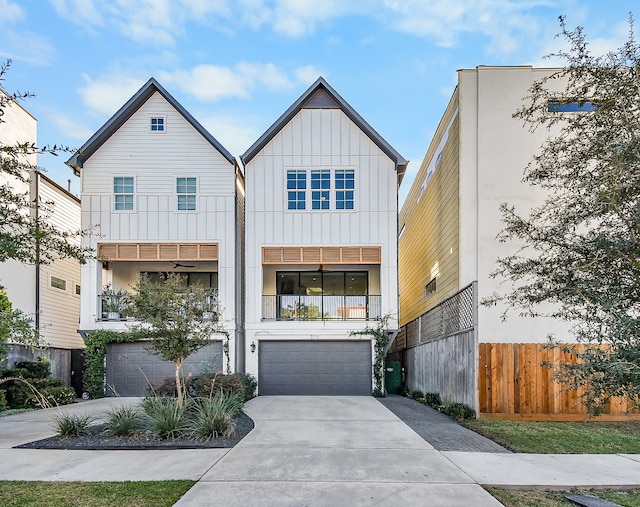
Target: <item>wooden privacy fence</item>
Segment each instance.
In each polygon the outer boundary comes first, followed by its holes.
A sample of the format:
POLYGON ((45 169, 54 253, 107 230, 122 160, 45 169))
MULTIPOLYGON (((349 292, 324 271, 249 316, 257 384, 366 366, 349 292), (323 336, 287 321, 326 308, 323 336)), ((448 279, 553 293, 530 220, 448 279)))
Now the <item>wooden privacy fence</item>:
MULTIPOLYGON (((576 354, 562 351, 558 348, 548 349, 545 344, 531 343, 478 343, 478 392, 480 418, 547 420, 585 420, 588 416, 586 409, 579 399, 581 393, 575 389, 570 389, 553 380, 553 369, 544 365, 545 361, 552 364, 576 363, 576 354)), ((621 399, 613 399, 609 407, 608 413, 597 419, 619 420, 640 419, 640 412, 637 408, 621 399)), ((575 345, 576 352, 585 351, 585 345, 575 345)))

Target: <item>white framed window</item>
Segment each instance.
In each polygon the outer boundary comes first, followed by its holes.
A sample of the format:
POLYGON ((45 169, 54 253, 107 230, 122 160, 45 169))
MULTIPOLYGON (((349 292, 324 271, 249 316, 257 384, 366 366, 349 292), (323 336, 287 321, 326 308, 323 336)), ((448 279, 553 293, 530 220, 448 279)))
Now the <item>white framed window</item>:
POLYGON ((176 180, 177 206, 177 211, 196 211, 197 193, 197 179, 194 177, 178 177, 176 180))
POLYGON ((76 283, 74 285, 74 293, 76 296, 80 296, 81 294, 81 288, 80 284, 76 283))
POLYGON ((312 209, 315 210, 326 210, 330 209, 330 198, 331 178, 331 174, 330 170, 311 170, 311 187, 312 209))
POLYGON ((117 176, 113 178, 114 206, 114 211, 134 211, 134 178, 126 176, 117 176))
POLYGON ((60 278, 52 275, 51 277, 50 275, 50 287, 64 291, 66 291, 66 288, 67 284, 66 280, 60 278))
POLYGON ((155 133, 166 133, 166 116, 160 115, 154 115, 150 117, 149 126, 150 132, 155 133))
POLYGON ((306 204, 307 172, 304 170, 287 170, 287 180, 286 184, 287 192, 287 209, 292 210, 302 210, 306 209, 306 204))
POLYGON ((349 170, 335 170, 335 180, 336 200, 335 204, 336 210, 353 210, 355 207, 355 171, 351 169, 349 170))

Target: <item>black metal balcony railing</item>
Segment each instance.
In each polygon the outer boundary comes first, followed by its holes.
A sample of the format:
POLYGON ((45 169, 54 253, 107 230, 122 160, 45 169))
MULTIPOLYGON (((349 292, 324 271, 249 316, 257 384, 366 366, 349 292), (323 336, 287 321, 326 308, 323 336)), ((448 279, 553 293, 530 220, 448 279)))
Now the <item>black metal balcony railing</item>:
POLYGON ((361 295, 355 296, 337 295, 262 295, 262 320, 375 320, 381 318, 381 295, 361 295))

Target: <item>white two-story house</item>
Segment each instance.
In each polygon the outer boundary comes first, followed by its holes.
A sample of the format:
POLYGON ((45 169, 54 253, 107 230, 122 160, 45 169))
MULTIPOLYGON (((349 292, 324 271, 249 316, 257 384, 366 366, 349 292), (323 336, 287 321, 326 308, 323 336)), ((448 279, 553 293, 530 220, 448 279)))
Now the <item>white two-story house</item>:
MULTIPOLYGON (((244 193, 242 176, 232 155, 179 104, 153 77, 66 162, 81 176, 82 227, 93 231, 82 241, 96 250, 98 257, 82 267, 82 283, 80 331, 85 334, 97 329, 126 330, 129 322, 125 309, 118 304, 120 291, 127 291, 141 273, 160 280, 168 273, 178 273, 183 277, 185 286, 197 284, 210 288, 219 300, 230 339, 227 344, 222 335, 212 337, 212 345, 190 358, 183 371, 196 373, 202 364, 213 370, 242 369, 242 321, 240 317, 241 257, 242 221, 244 193)), ((172 369, 147 351, 145 344, 119 344, 111 347, 107 361, 107 382, 116 382, 114 391, 122 395, 143 394, 147 382, 139 369, 154 383, 171 376, 172 369)))
POLYGON ((389 330, 397 327, 398 301, 397 276, 397 190, 408 162, 378 134, 323 78, 319 78, 242 156, 246 182, 246 297, 245 301, 246 371, 257 376, 259 394, 344 394, 369 395, 372 391, 372 357, 374 352, 371 337, 350 333, 374 325, 385 315, 390 315, 389 330))
MULTIPOLYGON (((70 384, 81 392, 80 368, 74 364, 85 346, 77 331, 80 303, 80 265, 76 259, 57 259, 50 263, 28 263, 10 259, 0 263, 0 286, 4 288, 12 304, 12 309, 19 309, 32 319, 35 327, 39 332, 44 349, 34 349, 16 344, 10 347, 6 364, 11 367, 17 362, 34 359, 41 356, 49 359, 53 376, 61 379, 66 385, 70 384)), ((47 177, 37 168, 37 153, 20 156, 25 165, 24 181, 0 171, 0 185, 7 185, 15 194, 24 194, 33 205, 27 212, 61 231, 74 233, 80 230, 80 203, 79 199, 47 177)), ((24 143, 37 143, 37 120, 16 101, 11 100, 5 105, 0 123, 0 147, 12 147, 24 143)), ((34 239, 33 250, 38 251, 40 243, 34 239)), ((79 245, 79 235, 69 240, 79 245)), ((0 94, 7 94, 0 88, 0 94)))

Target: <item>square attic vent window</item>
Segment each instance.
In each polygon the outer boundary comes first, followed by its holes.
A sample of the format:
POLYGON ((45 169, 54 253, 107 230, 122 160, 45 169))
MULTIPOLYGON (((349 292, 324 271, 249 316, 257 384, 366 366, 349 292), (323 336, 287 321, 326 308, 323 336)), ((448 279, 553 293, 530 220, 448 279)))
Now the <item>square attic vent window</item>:
POLYGON ((152 117, 150 120, 150 130, 153 132, 165 132, 165 118, 163 117, 152 117))

